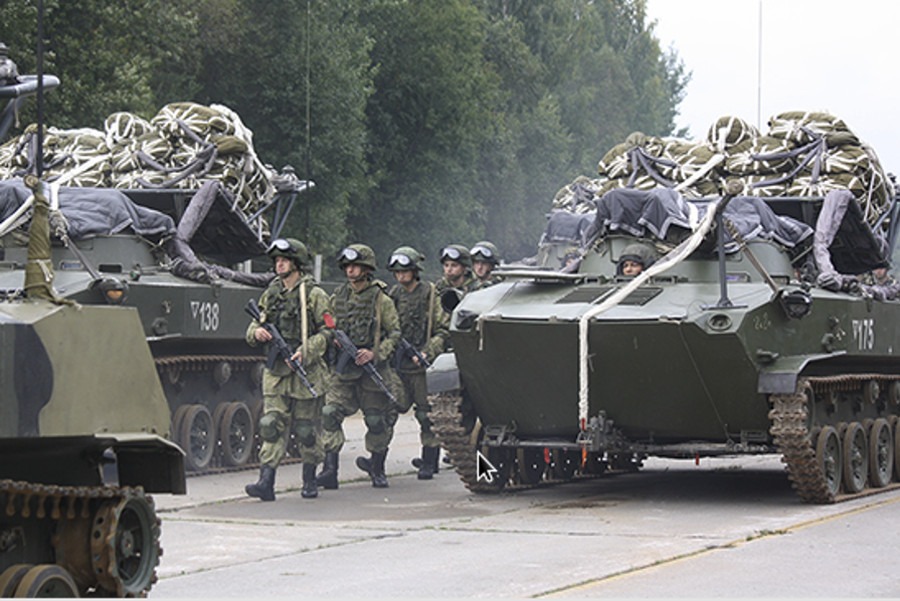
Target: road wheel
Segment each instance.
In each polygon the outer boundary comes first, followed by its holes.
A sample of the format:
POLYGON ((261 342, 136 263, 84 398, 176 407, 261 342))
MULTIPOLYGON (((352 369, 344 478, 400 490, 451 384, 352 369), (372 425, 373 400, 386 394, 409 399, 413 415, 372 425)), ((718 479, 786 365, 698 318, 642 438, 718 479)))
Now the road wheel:
POLYGON ((894 443, 890 425, 886 419, 880 418, 875 420, 869 432, 869 473, 870 483, 873 487, 880 488, 888 485, 892 479, 894 455, 894 443))
POLYGON ((79 596, 77 587, 72 577, 64 567, 54 564, 40 564, 32 567, 24 574, 15 591, 15 598, 75 597, 79 596))
POLYGON ((222 414, 218 429, 222 450, 222 458, 225 464, 231 466, 237 466, 244 465, 250 458, 253 452, 255 425, 252 413, 246 404, 238 400, 227 404, 222 414))
POLYGON ((868 452, 868 443, 866 433, 862 426, 859 422, 853 422, 848 425, 843 438, 843 446, 842 463, 844 488, 849 493, 857 493, 865 488, 868 472, 869 457, 868 452))
POLYGON ((20 582, 27 572, 33 567, 32 564, 15 564, 4 570, 0 575, 0 597, 4 598, 8 598, 13 596, 20 582))
POLYGON ((189 471, 201 471, 208 466, 213 455, 216 441, 215 432, 212 416, 205 406, 198 404, 193 404, 187 409, 180 426, 180 432, 177 442, 185 452, 185 468, 189 471))
POLYGON ((842 467, 843 463, 842 456, 841 441, 836 429, 830 426, 825 426, 820 430, 816 439, 816 459, 819 471, 823 475, 828 494, 832 498, 839 493, 842 477, 842 467))
POLYGON ((155 570, 162 552, 159 545, 160 525, 151 498, 143 496, 131 496, 117 501, 104 503, 94 515, 91 532, 91 554, 92 566, 101 587, 111 596, 143 596, 156 580, 155 570))
POLYGON ((894 420, 893 431, 894 453, 894 477, 896 481, 900 482, 900 419, 894 420))

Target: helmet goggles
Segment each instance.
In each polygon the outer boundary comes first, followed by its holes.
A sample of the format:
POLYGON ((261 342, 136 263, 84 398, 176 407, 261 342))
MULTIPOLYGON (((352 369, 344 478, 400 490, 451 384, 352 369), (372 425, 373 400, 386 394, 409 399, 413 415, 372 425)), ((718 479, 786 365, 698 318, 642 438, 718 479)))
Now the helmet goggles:
POLYGON ((272 251, 277 250, 283 252, 287 252, 296 253, 297 249, 289 242, 285 239, 279 238, 272 242, 267 250, 267 253, 271 253, 272 251))
POLYGON ((445 247, 441 252, 441 261, 450 260, 457 261, 461 258, 461 253, 458 249, 451 247, 445 247))
POLYGON ((359 251, 353 248, 347 247, 342 250, 338 258, 343 262, 347 262, 347 263, 355 261, 359 259, 360 255, 359 251))
POLYGON ((413 261, 410 257, 404 254, 397 253, 391 256, 388 264, 389 268, 412 268, 413 261))

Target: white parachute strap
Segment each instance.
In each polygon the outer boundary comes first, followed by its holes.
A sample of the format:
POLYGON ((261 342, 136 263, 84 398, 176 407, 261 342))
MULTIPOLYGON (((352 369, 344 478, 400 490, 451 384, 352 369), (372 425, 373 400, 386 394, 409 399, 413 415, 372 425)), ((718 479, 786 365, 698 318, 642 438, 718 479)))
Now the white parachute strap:
POLYGON ((301 347, 304 353, 307 353, 309 328, 308 324, 306 288, 305 280, 301 280, 299 289, 301 308, 300 306, 301 328, 301 347))
POLYGON ((81 174, 94 168, 95 166, 108 160, 110 156, 103 154, 91 158, 75 168, 63 173, 54 183, 60 186, 66 184, 73 179, 81 174))
POLYGON ((682 182, 675 186, 674 190, 680 192, 708 174, 712 169, 725 160, 726 156, 723 152, 718 152, 711 157, 698 171, 682 182))
POLYGON ((58 211, 59 209, 59 190, 62 184, 58 181, 55 181, 48 184, 48 190, 47 188, 48 195, 49 207, 51 212, 58 211))
POLYGON ((0 224, 0 236, 4 236, 23 223, 28 219, 27 213, 32 207, 34 203, 34 196, 30 195, 11 215, 0 224))
POLYGON ((618 304, 644 282, 680 263, 698 247, 713 225, 720 200, 710 204, 703 218, 690 237, 684 240, 675 248, 601 303, 583 315, 579 321, 579 390, 578 417, 580 430, 586 430, 589 407, 589 363, 591 357, 588 346, 588 328, 590 320, 618 304))

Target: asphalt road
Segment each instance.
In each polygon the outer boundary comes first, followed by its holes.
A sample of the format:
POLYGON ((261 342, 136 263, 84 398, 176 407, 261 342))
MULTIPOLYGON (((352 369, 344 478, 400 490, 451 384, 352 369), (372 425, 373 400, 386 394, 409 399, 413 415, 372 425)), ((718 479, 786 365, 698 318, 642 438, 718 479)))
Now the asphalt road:
POLYGON ((375 489, 351 462, 361 452, 362 420, 352 418, 346 423, 349 442, 342 455, 341 488, 310 500, 299 497, 299 466, 286 466, 278 471, 278 500, 267 504, 243 496, 243 485, 256 479, 252 471, 188 479, 188 496, 155 496, 162 521, 163 556, 158 570, 159 580, 148 596, 156 598, 214 598, 235 597, 378 598, 677 597, 836 598, 900 597, 900 578, 896 565, 900 526, 900 489, 833 505, 805 505, 795 497, 777 456, 687 462, 649 459, 640 472, 498 495, 470 494, 450 469, 442 470, 432 481, 418 481, 408 460, 419 452, 413 417, 402 417, 389 458, 390 489, 375 489))

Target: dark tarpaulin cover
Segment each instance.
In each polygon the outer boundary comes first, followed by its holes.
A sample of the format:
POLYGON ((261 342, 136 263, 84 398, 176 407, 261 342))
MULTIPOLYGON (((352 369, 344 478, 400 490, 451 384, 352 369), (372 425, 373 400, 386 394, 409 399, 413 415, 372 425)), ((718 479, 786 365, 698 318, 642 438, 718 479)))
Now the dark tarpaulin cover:
MULTIPOLYGON (((691 211, 687 201, 672 189, 662 188, 646 191, 622 188, 609 191, 596 201, 597 209, 595 228, 601 235, 610 232, 623 232, 638 237, 668 239, 672 225, 682 229, 679 239, 691 231, 691 211)), ((733 223, 743 240, 748 241, 756 239, 771 240, 792 248, 813 234, 812 227, 790 217, 778 215, 761 198, 750 196, 734 197, 725 208, 723 216, 733 223)), ((707 200, 702 202, 690 201, 698 210, 694 221, 701 220, 711 202, 707 200)), ((730 236, 726 236, 726 252, 735 252, 739 246, 730 236)))
MULTIPOLYGON (((259 287, 265 287, 272 278, 272 273, 246 273, 202 261, 196 255, 193 245, 198 243, 203 251, 210 247, 210 233, 203 229, 212 220, 213 230, 222 225, 222 210, 213 210, 222 186, 212 181, 196 194, 177 229, 172 217, 156 210, 136 204, 123 193, 115 189, 59 187, 59 208, 66 220, 69 239, 80 240, 99 235, 111 235, 121 233, 129 229, 138 235, 157 240, 167 238, 166 248, 172 258, 172 274, 206 284, 220 278, 259 287)), ((0 181, 0 222, 9 217, 32 195, 20 179, 0 181)), ((260 247, 261 243, 250 235, 235 242, 235 257, 227 257, 238 261, 252 256, 253 244, 260 247)), ((227 246, 229 230, 223 233, 222 245, 227 246)))
POLYGON ((573 213, 568 211, 558 210, 551 213, 545 230, 541 237, 540 244, 559 243, 573 243, 582 246, 586 246, 595 218, 593 214, 587 213, 573 213))
MULTIPOLYGON (((73 240, 79 240, 99 235, 115 234, 130 229, 135 233, 145 237, 158 238, 173 234, 176 227, 172 218, 160 212, 134 204, 127 196, 115 189, 60 187, 58 196, 60 211, 68 222, 68 235, 73 240)), ((21 179, 0 181, 0 221, 4 220, 16 211, 31 195, 31 191, 25 187, 21 179)))

